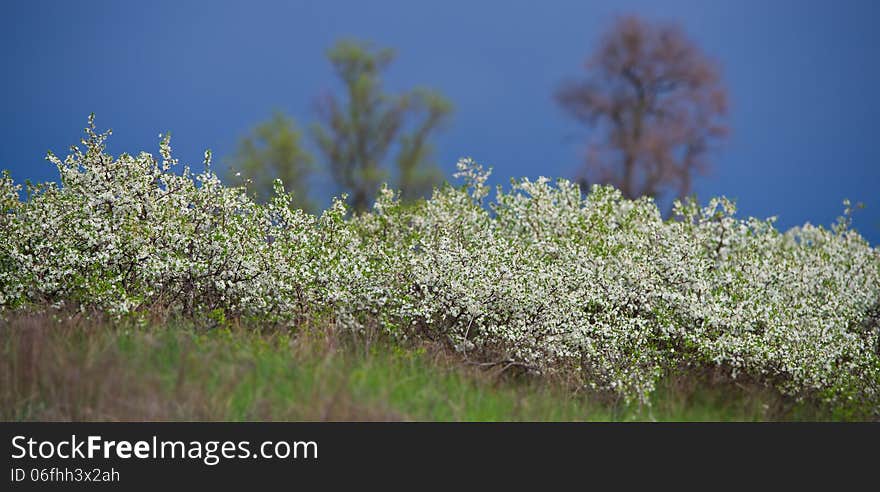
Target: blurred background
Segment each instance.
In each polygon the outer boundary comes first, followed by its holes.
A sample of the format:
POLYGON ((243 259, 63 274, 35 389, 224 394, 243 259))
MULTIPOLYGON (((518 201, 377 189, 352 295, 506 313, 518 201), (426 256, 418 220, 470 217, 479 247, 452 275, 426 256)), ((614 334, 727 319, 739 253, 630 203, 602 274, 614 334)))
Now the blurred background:
POLYGON ((469 156, 494 169, 492 184, 504 184, 512 177, 541 175, 615 184, 631 196, 654 195, 665 213, 673 197, 695 195, 702 201, 721 194, 737 200, 740 215, 777 216, 780 229, 808 222, 829 226, 842 211, 844 198, 866 206, 854 215, 854 226, 874 245, 880 244, 880 159, 875 118, 880 114, 880 36, 876 27, 880 5, 871 1, 501 1, 374 1, 96 2, 8 2, 3 4, 2 65, 0 168, 9 168, 16 181, 54 179, 57 171, 42 158, 48 149, 62 156, 80 137, 89 113, 95 112, 98 129, 113 128, 109 153, 158 152, 158 133, 171 132, 176 158, 199 169, 204 149, 213 149, 219 173, 230 182, 249 180, 257 198, 264 197, 269 177, 281 176, 306 208, 322 208, 333 194, 347 192, 354 207, 364 209, 379 182, 387 181, 403 189, 405 197, 414 199, 453 174, 458 157, 469 156))

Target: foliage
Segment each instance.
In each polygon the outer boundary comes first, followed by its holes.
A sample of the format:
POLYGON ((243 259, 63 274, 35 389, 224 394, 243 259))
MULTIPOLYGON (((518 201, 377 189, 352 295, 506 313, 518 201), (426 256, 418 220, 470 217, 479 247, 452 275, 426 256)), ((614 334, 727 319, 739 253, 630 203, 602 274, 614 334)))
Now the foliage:
POLYGON ((60 172, 61 184, 30 186, 28 201, 16 202, 12 180, 0 180, 4 199, 0 248, 0 301, 7 310, 29 305, 66 304, 79 309, 99 309, 119 315, 162 309, 219 320, 246 317, 298 326, 309 320, 323 319, 331 328, 355 333, 376 328, 397 339, 430 339, 449 344, 464 356, 535 372, 569 374, 587 387, 646 404, 661 378, 682 369, 716 368, 731 378, 759 382, 794 398, 814 400, 852 411, 880 413, 880 253, 850 228, 849 212, 831 229, 806 225, 782 233, 771 220, 736 219, 734 203, 719 197, 703 207, 692 201, 675 204, 676 219, 663 220, 652 198, 627 199, 615 188, 594 186, 584 198, 576 183, 521 179, 489 200, 488 173, 466 158, 458 164, 466 187, 443 186, 429 200, 406 206, 390 188, 384 187, 370 212, 346 219, 346 204, 339 200, 317 217, 294 208, 279 181, 266 205, 254 203, 242 188, 223 187, 210 167, 198 175, 177 167, 166 137, 160 144, 161 161, 146 153, 113 157, 104 153, 105 134, 97 134, 91 122, 84 143, 63 161, 50 155, 60 172))
POLYGON ((368 44, 342 40, 328 52, 328 57, 345 88, 345 98, 342 102, 329 93, 317 102, 322 123, 314 127, 315 138, 335 181, 346 193, 350 193, 353 208, 357 211, 367 210, 381 182, 390 179, 388 159, 396 147, 396 183, 406 199, 418 198, 430 193, 433 186, 440 182, 441 176, 430 159, 430 137, 447 120, 452 105, 440 95, 427 89, 417 89, 397 95, 383 92, 380 75, 394 59, 394 52, 389 49, 376 49, 368 44))
POLYGON ((259 201, 264 202, 273 194, 274 179, 281 179, 292 192, 295 206, 311 211, 313 207, 308 195, 308 179, 313 169, 313 158, 303 147, 300 133, 293 120, 276 111, 270 120, 260 124, 248 135, 241 139, 235 154, 230 161, 228 176, 230 182, 236 185, 249 184, 249 189, 255 192, 259 201))

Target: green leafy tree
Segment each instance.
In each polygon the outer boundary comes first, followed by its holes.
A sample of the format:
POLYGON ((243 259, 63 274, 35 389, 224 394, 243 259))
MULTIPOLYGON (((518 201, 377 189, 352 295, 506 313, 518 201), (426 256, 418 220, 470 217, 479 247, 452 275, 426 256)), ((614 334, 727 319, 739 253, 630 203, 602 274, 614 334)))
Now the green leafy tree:
POLYGON ((398 94, 385 93, 382 86, 381 73, 395 60, 393 50, 355 41, 340 41, 328 53, 328 57, 346 90, 343 99, 329 93, 318 100, 319 123, 313 127, 316 141, 337 186, 350 195, 351 205, 357 211, 364 211, 369 207, 382 182, 395 178, 395 184, 405 199, 414 199, 424 195, 440 182, 442 175, 432 161, 431 135, 447 121, 452 108, 450 103, 436 92, 421 88, 398 94))
POLYGON ((254 193, 259 201, 265 202, 272 194, 274 179, 280 178, 288 191, 293 192, 294 206, 307 210, 313 210, 314 206, 308 195, 308 180, 313 171, 313 157, 303 146, 301 133, 292 119, 276 111, 270 119, 256 127, 252 132, 241 139, 229 165, 228 178, 233 184, 247 184, 248 190, 254 193))

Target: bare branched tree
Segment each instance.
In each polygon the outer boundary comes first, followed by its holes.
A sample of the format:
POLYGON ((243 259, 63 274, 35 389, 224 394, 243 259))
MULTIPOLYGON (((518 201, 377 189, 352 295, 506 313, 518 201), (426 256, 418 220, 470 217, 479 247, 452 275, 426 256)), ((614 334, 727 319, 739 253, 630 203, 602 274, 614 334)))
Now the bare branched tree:
POLYGON ((596 52, 585 62, 586 74, 585 80, 564 83, 557 93, 557 100, 567 113, 592 129, 582 180, 616 185, 629 199, 645 195, 655 197, 667 191, 674 191, 679 197, 691 194, 693 176, 708 169, 707 156, 712 147, 726 136, 727 95, 716 67, 676 25, 652 24, 633 16, 620 18, 605 35, 596 52))

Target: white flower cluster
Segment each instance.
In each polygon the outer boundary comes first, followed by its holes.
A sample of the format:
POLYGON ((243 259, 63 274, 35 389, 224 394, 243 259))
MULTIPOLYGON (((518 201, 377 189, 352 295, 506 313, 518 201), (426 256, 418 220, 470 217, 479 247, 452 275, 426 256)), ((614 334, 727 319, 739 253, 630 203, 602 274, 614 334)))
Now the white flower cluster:
POLYGON ((807 225, 781 234, 770 220, 736 219, 732 202, 715 198, 704 208, 692 202, 675 204, 676 218, 664 221, 651 199, 625 200, 615 188, 595 186, 585 198, 575 183, 543 179, 515 181, 488 204, 487 173, 471 160, 461 160, 458 174, 468 186, 437 189, 431 199, 414 205, 400 203, 392 190, 382 189, 371 213, 349 218, 342 200, 317 217, 292 208, 279 182, 273 199, 266 206, 253 203, 242 188, 224 187, 209 169, 195 176, 186 167, 176 173, 167 138, 161 142, 161 162, 147 154, 114 158, 104 154, 104 138, 90 123, 84 145, 63 161, 51 156, 61 175, 61 183, 29 187, 27 201, 18 202, 18 189, 6 174, 0 180, 0 305, 7 309, 30 305, 65 303, 123 313, 158 307, 186 312, 252 316, 295 324, 318 318, 355 330, 374 323, 394 336, 442 339, 466 354, 486 354, 542 372, 563 371, 579 374, 585 385, 644 403, 662 376, 689 367, 712 367, 773 386, 785 394, 880 413, 880 253, 849 227, 849 211, 831 230, 807 225))
POLYGON ((268 316, 290 319, 305 316, 306 310, 317 304, 346 302, 347 281, 338 274, 357 268, 349 262, 359 257, 353 251, 357 246, 351 226, 344 222, 345 208, 340 201, 317 218, 289 206, 290 199, 278 182, 272 202, 259 206, 247 196, 244 189, 224 186, 210 168, 210 152, 205 152, 205 171, 194 175, 187 166, 178 171, 166 136, 160 143, 161 161, 146 153, 135 156, 124 154, 115 159, 103 152, 107 134, 97 134, 91 120, 81 149, 74 147, 64 162, 50 154, 47 158, 59 168, 61 186, 51 183, 28 187, 28 200, 20 204, 11 180, 2 180, 2 196, 14 196, 0 222, 4 235, 0 251, 0 304, 10 308, 24 303, 71 304, 82 307, 94 307, 118 314, 163 307, 190 313, 220 311, 232 314, 268 316))

